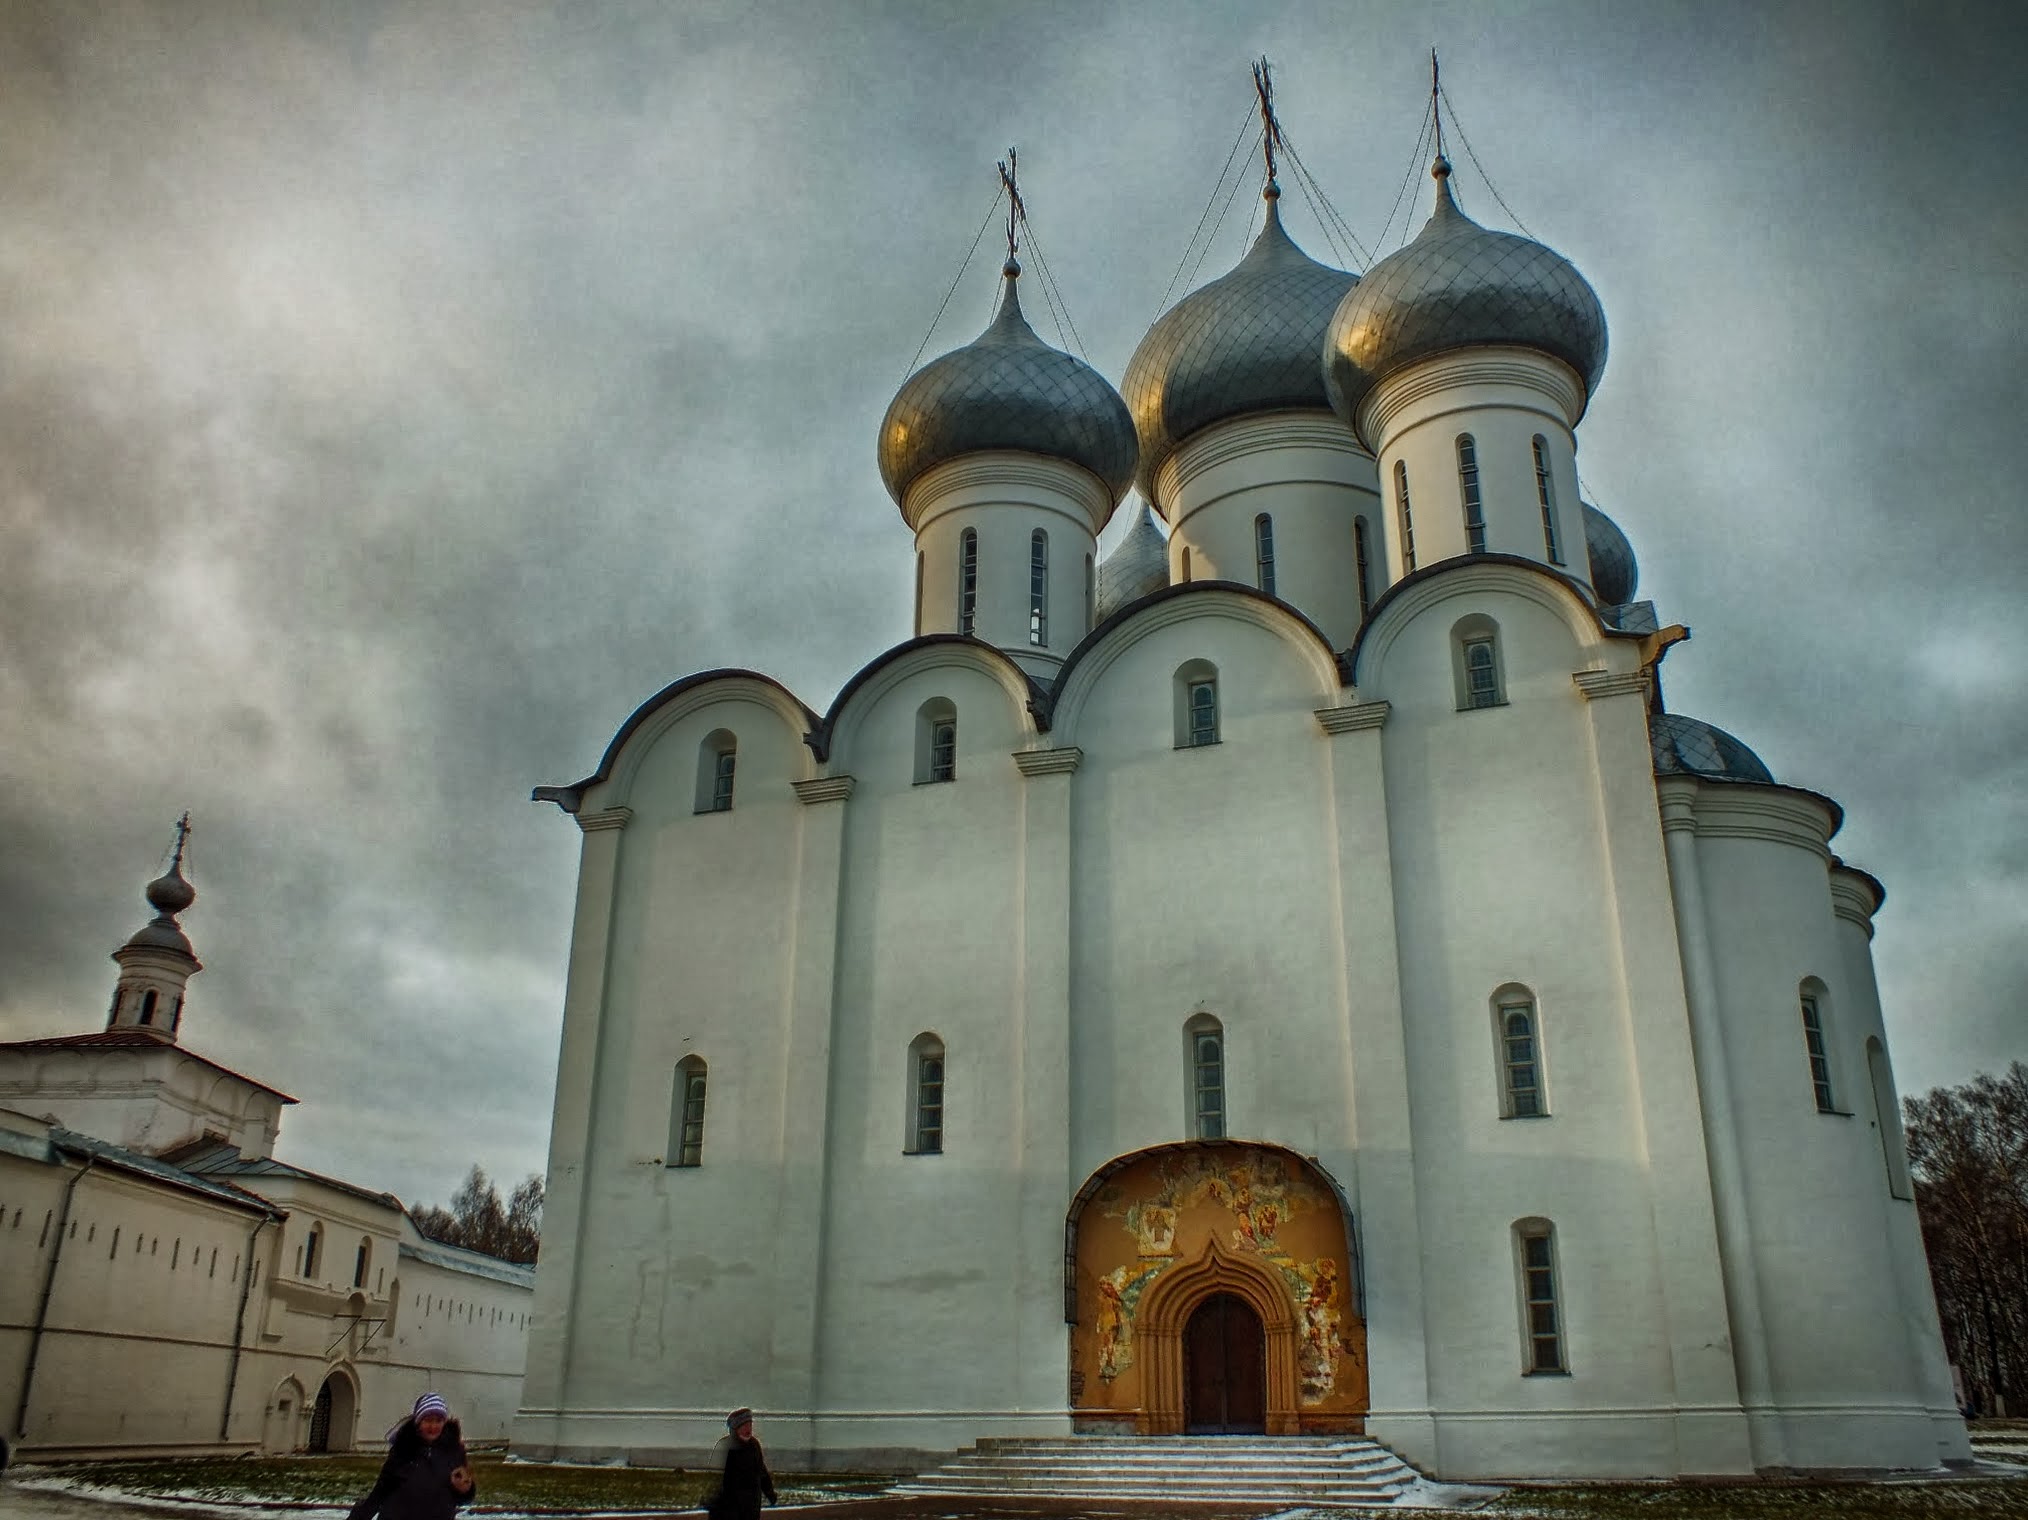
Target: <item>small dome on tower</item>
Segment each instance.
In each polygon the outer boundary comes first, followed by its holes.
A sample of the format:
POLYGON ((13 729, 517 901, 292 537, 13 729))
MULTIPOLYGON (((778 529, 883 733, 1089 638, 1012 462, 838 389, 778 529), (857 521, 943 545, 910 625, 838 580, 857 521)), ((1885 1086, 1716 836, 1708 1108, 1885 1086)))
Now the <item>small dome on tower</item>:
POLYGON ((1122 390, 1140 438, 1139 488, 1152 502, 1155 477, 1170 455, 1189 437, 1214 423, 1249 414, 1288 409, 1330 409, 1317 356, 1332 315, 1359 277, 1310 259, 1285 232, 1278 213, 1278 190, 1269 185, 1265 224, 1251 250, 1230 272, 1186 296, 1159 319, 1142 340, 1126 370, 1122 390))
POLYGON ((916 479, 939 464, 970 452, 1012 450, 1058 458, 1082 466, 1103 483, 1116 505, 1133 480, 1137 449, 1132 421, 1118 393, 1089 365, 1042 342, 1023 318, 1016 291, 1019 264, 1010 257, 1004 268, 1005 286, 999 314, 978 339, 927 364, 906 381, 889 406, 881 427, 878 454, 883 480, 898 505, 916 479))
POLYGON ((195 890, 181 874, 180 857, 164 875, 150 882, 145 890, 146 901, 161 914, 173 916, 188 908, 195 900, 195 890))
POLYGON ((1136 503, 1134 522, 1125 537, 1098 567, 1094 618, 1100 622, 1127 605, 1170 585, 1166 542, 1148 504, 1136 503))
POLYGON ((1632 547, 1624 533, 1613 520, 1590 503, 1581 503, 1593 588, 1601 603, 1610 606, 1634 602, 1638 586, 1638 564, 1632 547))
POLYGON ((1450 165, 1439 155, 1432 172, 1437 181, 1436 208, 1417 238, 1376 264, 1340 304, 1322 346, 1325 381, 1335 410, 1355 427, 1360 401, 1386 375, 1416 360, 1461 347, 1501 345, 1532 348, 1561 360, 1576 372, 1588 397, 1600 377, 1607 355, 1607 325, 1596 294, 1569 260, 1529 238, 1480 226, 1458 209, 1449 186, 1450 165))
POLYGON ((1774 777, 1764 763, 1741 741, 1712 725, 1680 714, 1654 711, 1649 718, 1653 767, 1657 775, 1683 774, 1718 780, 1775 785, 1774 777))

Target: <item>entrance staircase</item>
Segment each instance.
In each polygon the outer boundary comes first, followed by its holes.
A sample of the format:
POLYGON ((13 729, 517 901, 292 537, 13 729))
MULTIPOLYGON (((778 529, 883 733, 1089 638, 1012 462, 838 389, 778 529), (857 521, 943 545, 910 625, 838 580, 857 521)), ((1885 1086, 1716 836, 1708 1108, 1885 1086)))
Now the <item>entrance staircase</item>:
POLYGON ((1388 1448, 1365 1438, 1226 1436, 1117 1437, 1073 1436, 1061 1438, 984 1439, 941 1467, 895 1486, 892 1492, 926 1496, 1013 1497, 1106 1501, 1216 1502, 1228 1506, 1263 1505, 1349 1509, 1389 1507, 1419 1476, 1388 1448))

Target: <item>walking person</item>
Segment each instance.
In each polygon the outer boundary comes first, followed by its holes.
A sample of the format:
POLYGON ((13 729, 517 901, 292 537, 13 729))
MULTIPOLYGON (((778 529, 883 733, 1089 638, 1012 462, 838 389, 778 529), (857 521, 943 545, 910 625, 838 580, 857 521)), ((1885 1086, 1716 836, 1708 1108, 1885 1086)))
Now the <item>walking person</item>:
POLYGON ((431 1392, 417 1398, 411 1414, 389 1432, 389 1452, 372 1490, 351 1509, 347 1520, 451 1520, 458 1508, 474 1497, 475 1485, 459 1426, 441 1395, 431 1392))
POLYGON ((760 1513, 763 1496, 770 1506, 778 1501, 760 1442, 754 1437, 752 1409, 741 1407, 726 1417, 729 1434, 718 1443, 724 1454, 720 1486, 703 1505, 710 1520, 756 1520, 760 1513))

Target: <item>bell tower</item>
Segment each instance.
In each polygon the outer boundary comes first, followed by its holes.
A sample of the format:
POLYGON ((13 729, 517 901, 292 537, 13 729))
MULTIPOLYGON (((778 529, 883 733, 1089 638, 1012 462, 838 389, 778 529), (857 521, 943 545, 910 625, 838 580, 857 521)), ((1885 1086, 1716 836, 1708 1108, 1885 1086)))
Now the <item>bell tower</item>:
POLYGON ((183 874, 183 861, 189 834, 189 817, 186 812, 178 822, 173 856, 166 873, 147 884, 144 897, 157 914, 111 956, 120 968, 108 1017, 107 1029, 136 1028, 170 1044, 176 1042, 188 979, 203 968, 175 917, 193 903, 196 893, 183 874))

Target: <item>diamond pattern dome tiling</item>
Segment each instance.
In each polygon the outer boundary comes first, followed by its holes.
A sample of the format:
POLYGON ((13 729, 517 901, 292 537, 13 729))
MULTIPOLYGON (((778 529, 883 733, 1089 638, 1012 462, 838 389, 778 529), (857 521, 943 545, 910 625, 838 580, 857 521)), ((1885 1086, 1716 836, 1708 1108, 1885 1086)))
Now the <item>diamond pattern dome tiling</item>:
POLYGON ((1156 474, 1175 449, 1202 428, 1233 417, 1274 410, 1330 408, 1317 356, 1331 317, 1359 277, 1311 260, 1285 233, 1272 194, 1262 231, 1246 257, 1226 275, 1189 294, 1155 323, 1134 353, 1121 386, 1140 438, 1139 488, 1152 502, 1156 474))
POLYGON ((1745 744, 1723 730, 1681 714, 1658 712, 1649 715, 1653 768, 1657 775, 1685 774, 1714 779, 1775 785, 1771 771, 1745 744))
POLYGON ((1100 623, 1119 609, 1170 585, 1166 542, 1150 508, 1144 502, 1137 505, 1134 523, 1118 546, 1101 562, 1097 572, 1095 617, 1100 623))
POLYGON ((1632 546, 1623 532, 1611 518, 1589 503, 1581 503, 1593 588, 1604 605, 1624 605, 1635 600, 1638 584, 1638 566, 1632 546))
POLYGON ((967 453, 1003 449, 1040 454, 1080 464, 1105 484, 1116 504, 1133 481, 1137 452, 1133 423, 1118 393, 1089 365, 1042 342, 1024 320, 1012 271, 1008 277, 999 314, 978 340, 931 361, 906 381, 889 406, 881 427, 878 454, 883 481, 898 504, 914 481, 936 465, 967 453))
POLYGON ((1596 386, 1608 353, 1604 313, 1594 292, 1572 264, 1551 249, 1519 235, 1481 227, 1458 209, 1448 187, 1448 166, 1438 160, 1436 208, 1417 238, 1376 265, 1343 300, 1331 321, 1323 346, 1324 377, 1333 407, 1350 423, 1367 392, 1390 372, 1417 359, 1460 347, 1496 344, 1530 347, 1564 361, 1579 375, 1588 394, 1596 386))

